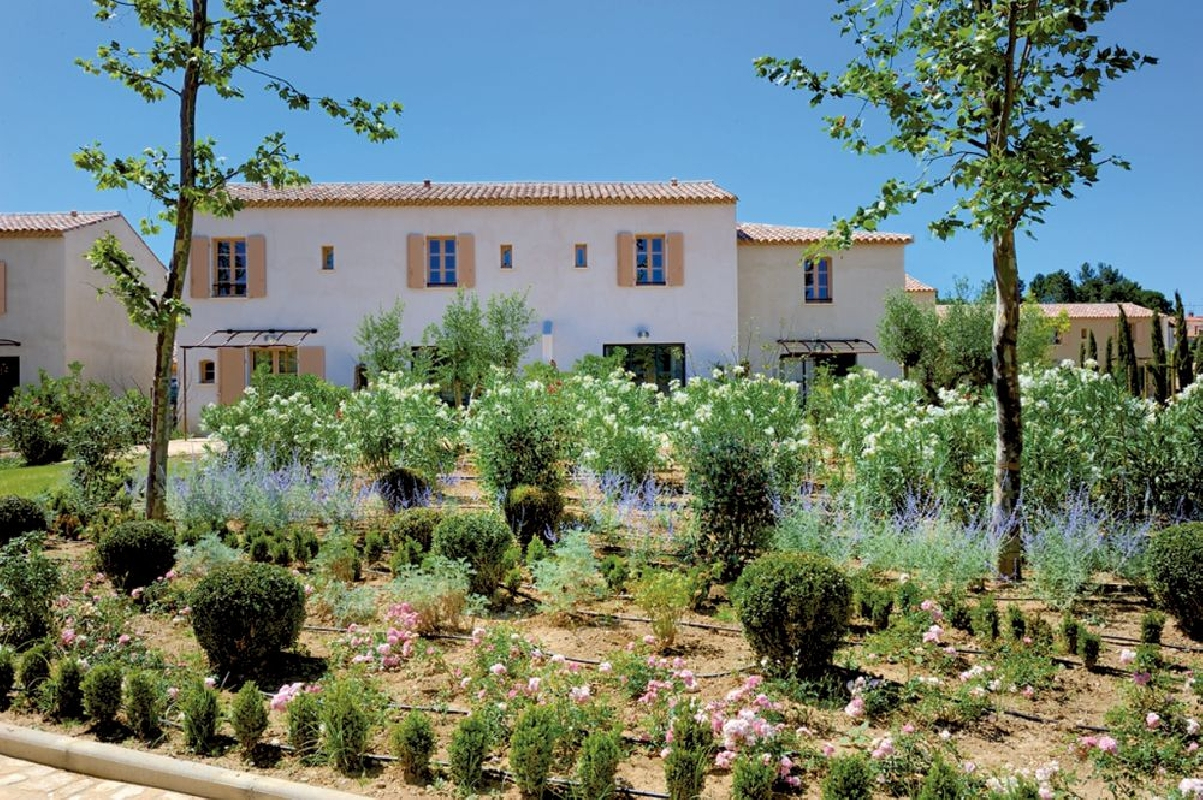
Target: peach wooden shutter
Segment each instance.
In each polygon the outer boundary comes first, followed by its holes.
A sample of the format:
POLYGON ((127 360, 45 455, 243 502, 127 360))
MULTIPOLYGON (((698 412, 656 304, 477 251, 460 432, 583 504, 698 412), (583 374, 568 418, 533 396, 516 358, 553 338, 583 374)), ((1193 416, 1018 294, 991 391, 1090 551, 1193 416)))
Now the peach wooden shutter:
POLYGON ((464 288, 474 288, 476 284, 476 267, 474 234, 462 233, 456 236, 457 270, 457 286, 464 288))
POLYGON ((680 232, 671 232, 666 235, 667 259, 666 286, 684 286, 684 235, 680 232))
POLYGON ((634 287, 636 283, 634 260, 634 237, 632 233, 626 232, 619 232, 617 236, 617 285, 621 287, 634 287))
POLYGON ((210 279, 210 259, 209 236, 194 236, 191 241, 190 260, 189 268, 191 272, 190 281, 190 294, 193 299, 210 298, 212 294, 210 279))
POLYGON ((302 375, 313 375, 325 379, 325 354, 323 346, 300 346, 298 350, 298 373, 302 375))
POLYGON ((246 236, 247 282, 247 298, 261 298, 266 297, 266 267, 265 236, 258 234, 246 236))
POLYGON ((241 397, 246 386, 246 349, 239 347, 226 347, 217 349, 216 368, 216 378, 217 400, 220 405, 228 405, 237 402, 241 397))
POLYGON ((6 313, 7 307, 7 275, 6 262, 0 260, 0 314, 6 313))
POLYGON ((407 237, 407 287, 413 289, 418 289, 427 287, 426 242, 424 235, 411 233, 407 237))

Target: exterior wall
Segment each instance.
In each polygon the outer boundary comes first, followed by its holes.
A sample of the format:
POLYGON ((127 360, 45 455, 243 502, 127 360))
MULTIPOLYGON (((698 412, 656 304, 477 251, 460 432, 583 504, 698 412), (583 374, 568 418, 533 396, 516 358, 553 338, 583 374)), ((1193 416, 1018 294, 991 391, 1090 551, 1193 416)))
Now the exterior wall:
MULTIPOLYGON (((772 373, 777 368, 780 351, 777 339, 866 339, 876 344, 878 322, 884 312, 885 295, 890 291, 901 289, 904 281, 904 245, 859 245, 832 255, 831 280, 832 303, 811 304, 805 303, 804 276, 800 262, 805 247, 799 245, 743 245, 738 248, 739 293, 740 357, 750 361, 754 370, 772 373)), ((880 355, 858 355, 856 363, 891 377, 900 374, 899 366, 880 355)))
POLYGON ((911 301, 924 308, 934 308, 937 300, 937 294, 935 290, 925 291, 907 291, 906 295, 911 301))
POLYGON ((0 346, 0 357, 18 357, 21 383, 37 382, 39 370, 45 370, 54 377, 66 375, 66 347, 63 333, 65 325, 64 277, 63 266, 65 247, 61 237, 0 238, 0 261, 6 262, 6 312, 0 315, 0 339, 12 339, 20 342, 20 347, 0 346))
MULTIPOLYGON (((729 361, 735 350, 738 329, 735 204, 655 205, 570 205, 518 206, 249 208, 230 218, 198 217, 194 233, 211 237, 266 236, 266 298, 189 299, 193 312, 178 341, 193 345, 217 329, 316 328, 303 344, 324 346, 326 379, 351 386, 359 349, 352 338, 363 315, 389 307, 396 297, 404 300, 403 336, 416 344, 429 324, 438 322, 456 289, 407 289, 407 234, 450 235, 469 233, 475 236, 476 290, 482 300, 495 293, 528 292, 528 303, 537 311, 535 334, 547 320, 553 327, 551 352, 536 343, 526 358, 552 358, 565 369, 584 354, 601 352, 602 344, 685 343, 689 373, 705 372, 715 363, 729 361), (684 285, 677 287, 619 287, 617 280, 617 233, 683 233, 685 249, 684 285), (574 268, 575 244, 588 244, 588 268, 574 268), (500 245, 513 245, 513 269, 500 270, 500 245), (334 246, 335 270, 321 270, 322 246, 334 246), (640 329, 649 332, 646 339, 636 340, 640 329)), ((215 350, 189 349, 183 387, 187 390, 189 425, 194 427, 200 407, 216 401, 215 386, 197 384, 200 360, 215 360, 215 350)))
POLYGON ((161 291, 165 281, 165 273, 159 261, 122 216, 107 221, 66 232, 62 238, 65 269, 65 353, 67 363, 78 361, 84 365, 83 377, 104 382, 117 391, 135 388, 150 394, 154 367, 154 335, 132 324, 121 302, 110 295, 98 296, 97 287, 110 285, 111 281, 92 267, 85 257, 94 242, 108 232, 113 233, 120 241, 126 253, 132 256, 155 291, 161 291))
MULTIPOLYGON (((1067 359, 1077 363, 1081 345, 1088 341, 1089 332, 1093 331, 1098 347, 1100 363, 1105 357, 1106 340, 1110 336, 1113 340, 1113 358, 1118 359, 1117 317, 1110 318, 1069 318, 1069 329, 1062 334, 1060 343, 1054 344, 1050 350, 1049 356, 1055 363, 1067 359), (1084 328, 1087 332, 1087 337, 1081 336, 1084 328)), ((1137 361, 1142 363, 1151 359, 1152 355, 1151 333, 1152 325, 1152 317, 1136 318, 1129 317, 1129 321, 1132 329, 1137 361)), ((1167 345, 1167 353, 1173 346, 1167 345)), ((1162 316, 1163 324, 1168 317, 1162 316)))

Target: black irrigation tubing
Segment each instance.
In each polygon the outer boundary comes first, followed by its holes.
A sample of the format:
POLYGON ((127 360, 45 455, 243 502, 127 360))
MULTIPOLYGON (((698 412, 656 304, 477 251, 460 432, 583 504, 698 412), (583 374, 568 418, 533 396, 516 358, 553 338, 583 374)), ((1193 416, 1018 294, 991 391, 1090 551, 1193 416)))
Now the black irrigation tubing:
MULTIPOLYGON (((1127 637, 1108 635, 1103 635, 1099 637, 1104 641, 1122 644, 1133 644, 1135 645, 1146 644, 1140 640, 1127 637)), ((1155 643, 1160 647, 1183 652, 1196 653, 1203 653, 1203 647, 1199 647, 1175 645, 1164 643, 1155 643)))
MULTIPOLYGON (((1000 712, 1007 715, 1041 724, 1052 725, 1058 725, 1063 724, 1058 720, 1041 717, 1037 715, 1010 709, 997 709, 1000 712)), ((1082 730, 1092 732, 1107 733, 1110 729, 1106 727, 1095 726, 1078 723, 1075 723, 1071 726, 1076 730, 1082 730)))
MULTIPOLYGON (((649 624, 653 621, 649 618, 605 612, 578 611, 572 612, 583 616, 602 617, 623 621, 645 623, 649 624)), ((678 625, 735 634, 743 634, 743 628, 687 621, 678 621, 678 625)))

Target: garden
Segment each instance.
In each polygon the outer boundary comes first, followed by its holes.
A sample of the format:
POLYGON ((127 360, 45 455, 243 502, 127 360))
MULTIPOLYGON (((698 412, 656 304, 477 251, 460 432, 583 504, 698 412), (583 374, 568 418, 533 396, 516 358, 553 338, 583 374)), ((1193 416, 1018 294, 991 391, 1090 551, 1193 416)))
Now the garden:
POLYGON ((425 796, 744 798, 1203 798, 1203 683, 1194 677, 1203 664, 1203 389, 1195 383, 1164 404, 1135 397, 1092 364, 1032 368, 1024 373, 1024 581, 1010 583, 995 572, 1002 543, 987 522, 993 462, 994 404, 985 389, 942 389, 934 399, 920 385, 864 372, 819 381, 802 404, 796 385, 727 365, 665 393, 633 382, 614 359, 588 358, 567 373, 542 366, 473 376, 470 404, 451 406, 420 373, 380 371, 356 393, 309 378, 258 379, 239 403, 203 412, 215 446, 206 457, 174 467, 167 523, 139 518, 137 478, 123 454, 145 425, 136 401, 49 379, 4 411, 6 435, 28 463, 73 457, 68 483, 37 495, 0 498, 0 719, 378 797, 425 796))

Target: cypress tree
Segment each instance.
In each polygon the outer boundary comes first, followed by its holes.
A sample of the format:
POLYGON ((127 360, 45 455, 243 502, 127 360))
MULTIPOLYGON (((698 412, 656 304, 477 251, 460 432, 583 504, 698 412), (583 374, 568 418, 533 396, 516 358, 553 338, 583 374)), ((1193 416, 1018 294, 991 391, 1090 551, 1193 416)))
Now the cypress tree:
POLYGON ((1174 362, 1177 378, 1177 391, 1181 391, 1193 381, 1194 369, 1193 357, 1188 343, 1184 306, 1179 293, 1175 291, 1175 333, 1174 362))
POLYGON ((1203 376, 1203 333, 1196 338, 1193 358, 1196 377, 1203 376))
POLYGON ((1086 354, 1086 343, 1081 341, 1079 351, 1078 366, 1081 368, 1085 366, 1086 354))
POLYGON ((1164 404, 1168 396, 1167 387, 1167 376, 1166 351, 1160 313, 1155 309, 1152 322, 1151 343, 1152 361, 1149 368, 1153 382, 1154 397, 1159 404, 1164 404))
POLYGON ((1113 338, 1109 335, 1106 340, 1105 349, 1105 356, 1103 372, 1108 375, 1113 374, 1113 338))
POLYGON ((1134 341, 1131 326, 1126 313, 1122 305, 1117 305, 1119 312, 1119 319, 1117 325, 1119 367, 1122 374, 1122 380, 1132 395, 1137 396, 1141 395, 1141 389, 1136 361, 1134 341))
POLYGON ((1096 369, 1098 369, 1099 351, 1097 341, 1093 330, 1088 331, 1087 350, 1087 356, 1096 363, 1096 369))

